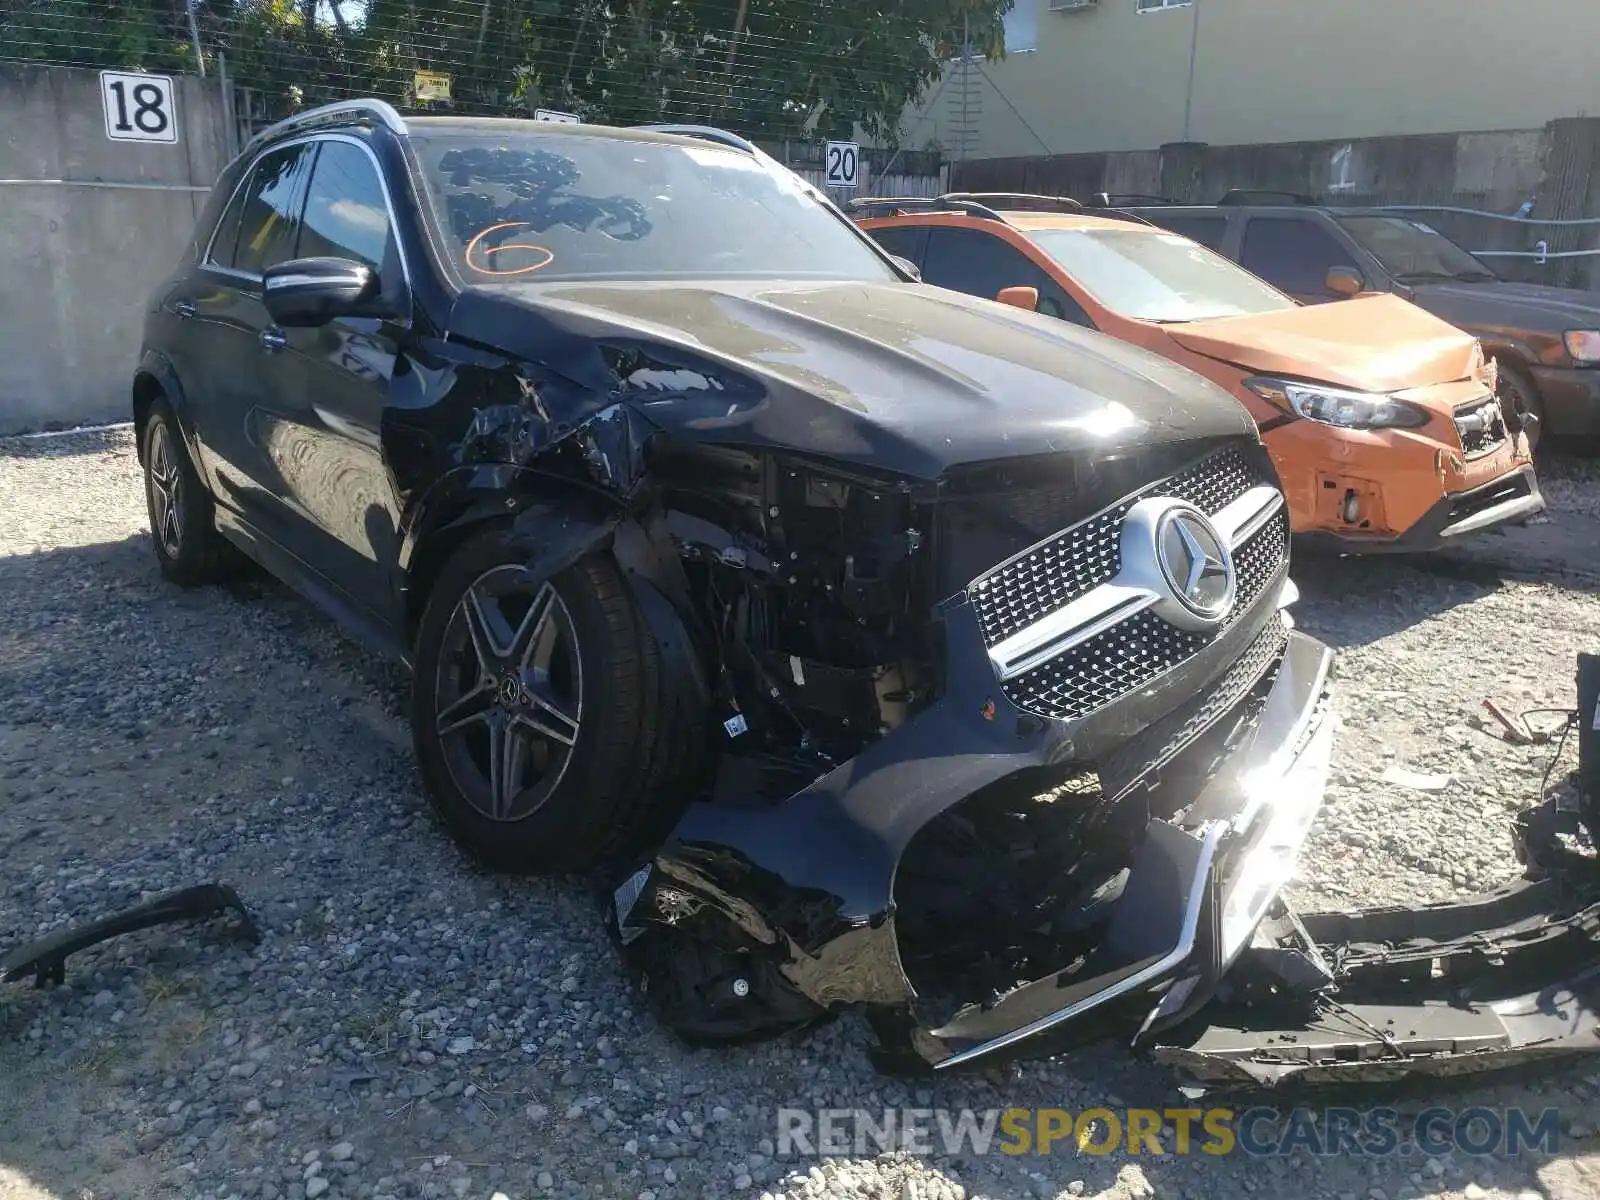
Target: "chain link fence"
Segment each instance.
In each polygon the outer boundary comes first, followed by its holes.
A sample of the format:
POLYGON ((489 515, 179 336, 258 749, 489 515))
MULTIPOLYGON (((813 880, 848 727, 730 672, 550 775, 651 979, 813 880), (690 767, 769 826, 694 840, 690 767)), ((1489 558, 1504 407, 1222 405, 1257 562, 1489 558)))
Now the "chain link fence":
MULTIPOLYGON (((231 104, 241 137, 302 108, 359 95, 383 98, 401 111, 530 117, 541 108, 620 125, 667 121, 718 125, 737 130, 821 186, 825 141, 866 139, 892 148, 864 150, 856 192, 932 195, 946 182, 939 150, 896 145, 901 111, 937 74, 943 49, 922 22, 890 17, 839 0, 696 3, 637 0, 31 0, 0 0, 0 61, 201 74, 235 88, 231 104)), ((938 3, 926 4, 938 28, 938 3)), ((965 0, 948 0, 954 13, 965 0)))

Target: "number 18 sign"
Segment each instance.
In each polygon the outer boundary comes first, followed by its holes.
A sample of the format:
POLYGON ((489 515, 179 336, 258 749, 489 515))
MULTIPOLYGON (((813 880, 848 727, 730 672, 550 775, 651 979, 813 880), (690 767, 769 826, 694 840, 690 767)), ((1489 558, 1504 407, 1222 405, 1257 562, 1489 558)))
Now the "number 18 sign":
POLYGON ((176 143, 178 139, 173 81, 170 76, 104 71, 99 76, 107 136, 112 140, 163 143, 176 143))

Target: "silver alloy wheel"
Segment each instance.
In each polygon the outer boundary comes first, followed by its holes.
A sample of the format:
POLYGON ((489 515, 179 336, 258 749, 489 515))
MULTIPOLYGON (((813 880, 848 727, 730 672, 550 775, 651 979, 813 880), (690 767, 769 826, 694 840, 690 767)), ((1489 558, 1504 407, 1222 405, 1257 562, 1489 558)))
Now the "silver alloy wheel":
POLYGON ((166 421, 159 421, 149 450, 150 458, 147 472, 152 532, 169 558, 177 558, 181 550, 183 529, 181 472, 170 429, 166 421))
POLYGON ((525 567, 504 564, 479 576, 462 595, 446 626, 434 674, 436 729, 445 763, 457 788, 476 811, 492 821, 521 821, 542 806, 562 780, 579 735, 583 701, 583 679, 578 639, 570 613, 551 583, 536 580, 525 567))

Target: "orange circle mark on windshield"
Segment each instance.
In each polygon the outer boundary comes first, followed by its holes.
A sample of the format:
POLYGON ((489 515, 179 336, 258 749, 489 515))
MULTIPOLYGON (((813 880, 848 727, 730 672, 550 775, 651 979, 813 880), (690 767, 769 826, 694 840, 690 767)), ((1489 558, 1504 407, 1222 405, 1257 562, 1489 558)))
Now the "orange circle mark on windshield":
POLYGON ((508 222, 490 226, 480 231, 466 246, 464 256, 467 265, 478 273, 497 276, 513 276, 535 272, 548 266, 554 260, 555 254, 546 247, 529 243, 512 243, 480 249, 480 243, 488 235, 501 230, 527 226, 529 222, 508 222), (489 257, 509 251, 522 251, 544 255, 542 261, 516 268, 500 269, 488 264, 489 257), (484 261, 474 261, 475 257, 484 261))

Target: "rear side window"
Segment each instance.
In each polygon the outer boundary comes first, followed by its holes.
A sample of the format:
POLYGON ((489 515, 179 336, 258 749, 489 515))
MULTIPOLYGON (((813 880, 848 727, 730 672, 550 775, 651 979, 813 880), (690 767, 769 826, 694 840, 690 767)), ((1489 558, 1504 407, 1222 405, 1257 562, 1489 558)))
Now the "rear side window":
POLYGON ((903 225, 899 226, 874 228, 866 232, 889 253, 904 258, 920 267, 927 234, 926 227, 903 225))
POLYGON ((1356 267, 1354 260, 1331 234, 1307 219, 1258 218, 1251 219, 1245 234, 1241 263, 1246 269, 1276 285, 1279 289, 1302 298, 1328 297, 1325 278, 1333 267, 1356 267))
POLYGON ((269 153, 258 163, 247 187, 239 221, 236 247, 231 263, 218 256, 218 263, 252 275, 261 275, 267 268, 293 257, 300 221, 299 215, 312 146, 300 144, 269 153))
POLYGON ((1154 223, 1201 244, 1214 251, 1220 251, 1227 231, 1227 217, 1179 216, 1168 217, 1152 216, 1154 223))
POLYGON ((333 140, 320 143, 307 194, 296 257, 336 257, 359 262, 382 275, 393 241, 382 183, 371 160, 361 148, 349 142, 333 140))
POLYGON ((991 300, 1005 287, 1032 286, 1040 290, 1039 312, 1092 328, 1093 323, 1079 303, 1027 257, 998 237, 972 228, 936 227, 928 230, 928 240, 922 267, 923 282, 991 300))

